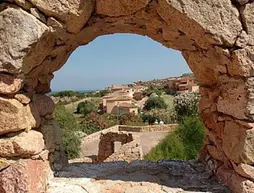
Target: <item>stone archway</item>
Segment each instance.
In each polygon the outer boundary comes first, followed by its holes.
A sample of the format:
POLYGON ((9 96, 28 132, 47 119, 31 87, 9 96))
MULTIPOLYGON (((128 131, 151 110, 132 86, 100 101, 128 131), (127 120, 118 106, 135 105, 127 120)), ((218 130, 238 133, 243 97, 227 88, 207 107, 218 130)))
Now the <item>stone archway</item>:
POLYGON ((131 33, 146 35, 167 47, 180 50, 200 83, 202 97, 200 103, 201 117, 206 127, 207 142, 200 153, 200 159, 208 163, 218 177, 235 192, 254 192, 254 186, 254 131, 253 127, 254 119, 253 89, 254 47, 254 3, 250 0, 213 0, 207 1, 197 0, 76 0, 6 0, 0 4, 0 151, 1 160, 0 187, 1 192, 35 192, 45 188, 48 171, 48 161, 54 170, 60 169, 63 162, 61 150, 61 137, 59 128, 52 118, 54 103, 44 94, 50 91, 50 82, 53 77, 53 72, 61 68, 69 56, 78 46, 87 44, 100 35, 116 33, 131 33), (18 188, 23 184, 22 191, 18 188), (19 178, 19 187, 17 182, 19 178))

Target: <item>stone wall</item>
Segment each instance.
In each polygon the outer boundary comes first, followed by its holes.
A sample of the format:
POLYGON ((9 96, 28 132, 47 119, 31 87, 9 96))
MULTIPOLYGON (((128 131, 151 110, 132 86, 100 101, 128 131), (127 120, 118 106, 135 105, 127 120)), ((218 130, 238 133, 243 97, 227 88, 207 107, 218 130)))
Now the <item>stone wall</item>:
MULTIPOLYGON (((48 177, 50 176, 52 170, 59 170, 67 161, 62 149, 61 142, 61 131, 59 125, 53 119, 52 113, 54 109, 54 104, 48 96, 37 94, 28 94, 23 92, 19 92, 4 97, 0 97, 0 132, 1 136, 0 141, 0 167, 2 171, 0 174, 0 193, 25 192, 45 192, 48 177), (33 186, 28 186, 29 183, 33 183, 33 186), (16 183, 18 179, 21 183, 16 183)), ((9 76, 1 76, 3 82, 8 82, 9 76)))
POLYGON ((163 125, 155 125, 139 126, 133 126, 123 125, 119 125, 118 128, 119 131, 136 132, 145 132, 162 131, 173 131, 176 127, 179 124, 167 124, 163 125))
POLYGON ((29 180, 31 176, 27 171, 36 172, 28 168, 35 164, 39 167, 43 167, 43 163, 51 162, 51 168, 56 169, 61 167, 62 154, 59 128, 52 118, 53 102, 44 94, 50 91, 50 83, 53 78, 53 73, 62 67, 70 55, 78 46, 87 44, 99 36, 116 33, 133 33, 147 36, 167 47, 181 51, 189 66, 200 84, 201 99, 200 104, 201 117, 206 127, 207 142, 200 154, 200 159, 207 163, 218 177, 235 192, 249 193, 254 191, 253 167, 254 163, 254 99, 254 82, 253 75, 254 61, 253 57, 254 49, 254 2, 250 0, 212 0, 208 1, 200 0, 159 0, 155 1, 141 0, 132 1, 128 0, 74 0, 5 0, 0 2, 0 117, 1 155, 2 165, 0 184, 0 192, 38 192, 31 190, 32 184, 45 190, 44 185, 37 185, 37 181, 29 180), (7 182, 5 175, 6 171, 11 169, 27 176, 23 182, 25 187, 21 188, 14 178, 7 182), (53 138, 47 132, 52 132, 59 137, 53 138))
POLYGON ((110 132, 106 133, 102 133, 100 138, 98 154, 97 161, 102 162, 125 161, 130 162, 134 160, 141 160, 143 156, 142 151, 140 144, 140 140, 138 136, 134 136, 130 133, 126 132, 110 132), (120 148, 115 151, 115 147, 114 142, 121 142, 121 144, 120 148))

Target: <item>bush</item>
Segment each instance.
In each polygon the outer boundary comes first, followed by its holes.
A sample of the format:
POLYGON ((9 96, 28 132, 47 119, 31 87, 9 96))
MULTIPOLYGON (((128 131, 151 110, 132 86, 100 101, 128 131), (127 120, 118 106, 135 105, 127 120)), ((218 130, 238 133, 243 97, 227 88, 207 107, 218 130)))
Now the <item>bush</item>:
POLYGON ((198 93, 185 93, 187 94, 182 94, 175 97, 174 98, 173 103, 176 116, 177 120, 179 121, 183 120, 184 117, 199 115, 198 107, 200 96, 200 94, 198 93))
POLYGON ((77 113, 79 114, 83 114, 84 116, 92 112, 97 112, 98 108, 97 104, 95 102, 89 101, 83 101, 85 102, 80 102, 77 107, 77 113))
POLYGON ((130 113, 126 114, 124 114, 119 117, 120 124, 123 125, 138 126, 144 125, 142 118, 140 116, 130 113))
POLYGON ((65 90, 67 91, 62 91, 51 94, 51 96, 58 97, 73 97, 74 96, 78 97, 82 97, 85 95, 83 94, 75 91, 69 90, 65 90))
POLYGON ((149 97, 149 98, 146 102, 144 108, 147 110, 156 109, 154 108, 166 109, 167 107, 167 106, 163 98, 161 97, 155 96, 153 97, 149 97))
POLYGON ((102 128, 95 124, 91 123, 81 123, 80 126, 80 130, 88 135, 89 135, 96 132, 101 130, 102 128))
POLYGON ((155 147, 146 155, 145 154, 145 159, 155 161, 162 159, 181 160, 185 160, 196 159, 198 155, 199 150, 200 150, 204 143, 205 136, 204 131, 204 127, 197 116, 193 116, 195 117, 187 117, 183 119, 182 123, 179 124, 179 125, 174 132, 170 133, 155 147))
POLYGON ((65 152, 68 156, 69 159, 71 159, 75 158, 79 156, 81 141, 78 135, 79 127, 76 121, 74 115, 69 112, 66 110, 64 106, 60 106, 60 105, 55 107, 54 116, 55 119, 59 124, 62 130, 62 134, 63 146, 65 152))
POLYGON ((145 112, 141 115, 141 116, 143 120, 143 122, 148 122, 150 124, 155 122, 155 120, 162 121, 166 124, 174 123, 176 122, 175 117, 175 115, 174 115, 172 110, 162 109, 152 109, 152 110, 145 112))
POLYGON ((147 96, 149 96, 154 93, 158 95, 159 96, 161 96, 163 92, 163 88, 157 87, 153 85, 149 85, 147 89, 145 90, 143 94, 147 96))

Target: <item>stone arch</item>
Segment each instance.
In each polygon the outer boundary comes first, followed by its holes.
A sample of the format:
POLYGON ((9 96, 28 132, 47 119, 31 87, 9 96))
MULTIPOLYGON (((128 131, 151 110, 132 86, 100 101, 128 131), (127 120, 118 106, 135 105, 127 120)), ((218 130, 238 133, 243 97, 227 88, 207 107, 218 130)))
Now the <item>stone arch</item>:
POLYGON ((206 127, 207 142, 200 154, 200 160, 206 161, 220 179, 224 182, 235 192, 253 192, 254 137, 253 121, 254 117, 253 104, 253 77, 254 29, 253 18, 254 2, 249 0, 212 0, 208 1, 196 0, 89 0, 37 0, 3 0, 0 5, 0 150, 0 157, 8 159, 1 165, 0 182, 0 192, 12 192, 19 190, 15 178, 24 179, 25 188, 21 191, 35 192, 45 187, 47 172, 46 166, 49 160, 53 169, 59 169, 61 165, 61 142, 59 128, 52 118, 53 104, 49 97, 43 95, 50 91, 50 82, 53 77, 53 72, 61 68, 69 56, 78 46, 87 44, 100 35, 119 33, 131 33, 146 35, 167 47, 180 50, 200 83, 202 97, 200 103, 201 117, 206 127), (16 176, 14 171, 21 171, 19 175, 28 175, 27 171, 38 176, 42 176, 45 180, 33 181, 33 187, 30 180, 35 178, 16 176), (5 181, 7 173, 10 179, 5 181), (33 143, 33 147, 26 145, 33 143), (38 171, 43 172, 38 175, 38 171))

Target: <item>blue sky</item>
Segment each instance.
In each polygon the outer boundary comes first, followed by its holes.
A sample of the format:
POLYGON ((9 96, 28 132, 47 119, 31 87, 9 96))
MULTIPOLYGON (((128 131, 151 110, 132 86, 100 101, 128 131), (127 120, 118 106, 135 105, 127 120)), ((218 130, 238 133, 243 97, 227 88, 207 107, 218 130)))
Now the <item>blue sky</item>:
POLYGON ((184 73, 191 72, 180 52, 175 50, 169 49, 154 41, 148 37, 130 34, 115 34, 113 35, 109 35, 98 37, 92 42, 85 46, 81 46, 74 51, 64 66, 58 71, 54 73, 55 77, 52 81, 51 87, 53 91, 66 90, 83 90, 100 89, 115 84, 126 84, 134 82, 132 81, 145 80, 150 80, 156 78, 164 78, 172 76, 179 76, 184 73))

